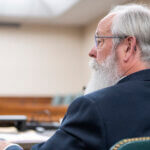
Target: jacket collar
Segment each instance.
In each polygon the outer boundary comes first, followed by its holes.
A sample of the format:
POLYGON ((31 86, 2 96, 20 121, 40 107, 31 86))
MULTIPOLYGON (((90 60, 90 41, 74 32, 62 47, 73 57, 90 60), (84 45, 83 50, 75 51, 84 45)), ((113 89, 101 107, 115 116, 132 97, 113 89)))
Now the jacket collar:
POLYGON ((117 84, 128 81, 133 80, 131 81, 136 80, 138 81, 139 80, 146 81, 150 81, 150 69, 144 69, 146 70, 142 70, 129 75, 121 79, 117 84))

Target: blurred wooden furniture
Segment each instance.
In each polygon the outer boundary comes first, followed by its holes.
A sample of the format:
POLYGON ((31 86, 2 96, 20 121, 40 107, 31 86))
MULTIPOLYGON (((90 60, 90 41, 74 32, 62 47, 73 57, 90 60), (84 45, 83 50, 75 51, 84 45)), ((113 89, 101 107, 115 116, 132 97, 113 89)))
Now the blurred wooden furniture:
POLYGON ((27 116, 27 120, 30 121, 48 122, 59 122, 60 119, 63 118, 66 112, 67 108, 67 106, 53 106, 51 105, 52 97, 0 97, 0 115, 23 115, 27 116))

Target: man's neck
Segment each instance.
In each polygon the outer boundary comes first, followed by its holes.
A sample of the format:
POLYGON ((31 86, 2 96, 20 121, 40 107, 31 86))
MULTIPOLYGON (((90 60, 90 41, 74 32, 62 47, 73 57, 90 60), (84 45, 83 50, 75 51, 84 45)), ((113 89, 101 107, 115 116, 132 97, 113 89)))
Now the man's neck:
POLYGON ((138 63, 137 63, 129 67, 127 71, 123 74, 123 76, 127 76, 134 73, 142 70, 149 69, 150 67, 148 67, 148 65, 146 63, 142 62, 138 63))

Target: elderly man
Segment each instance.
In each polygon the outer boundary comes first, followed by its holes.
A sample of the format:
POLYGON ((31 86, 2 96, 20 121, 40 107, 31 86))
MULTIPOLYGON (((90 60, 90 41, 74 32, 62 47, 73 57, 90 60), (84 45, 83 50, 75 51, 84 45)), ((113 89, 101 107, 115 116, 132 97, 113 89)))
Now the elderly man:
MULTIPOLYGON (((93 68, 93 74, 91 79, 85 92, 85 95, 78 98, 70 105, 61 125, 54 135, 45 143, 38 144, 32 147, 33 150, 103 150, 107 150, 118 141, 125 138, 144 136, 150 136, 150 71, 149 66, 150 68, 150 10, 144 6, 133 4, 131 5, 117 6, 105 17, 100 21, 97 28, 95 37, 96 45, 90 50, 89 56, 92 57, 91 67, 93 68)), ((19 150, 16 145, 10 147, 8 143, 2 142, 0 146, 7 150, 11 150, 14 148, 19 150)))

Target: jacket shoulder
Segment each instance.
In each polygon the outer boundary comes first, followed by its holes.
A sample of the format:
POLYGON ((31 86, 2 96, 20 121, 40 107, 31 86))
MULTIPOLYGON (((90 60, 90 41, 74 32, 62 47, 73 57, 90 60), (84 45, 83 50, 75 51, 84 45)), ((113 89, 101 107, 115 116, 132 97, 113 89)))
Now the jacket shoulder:
POLYGON ((103 103, 105 100, 105 102, 109 101, 109 103, 112 101, 116 101, 120 99, 121 97, 123 100, 123 96, 129 94, 132 90, 132 94, 135 90, 135 89, 140 88, 141 84, 140 83, 140 87, 138 81, 137 83, 135 82, 125 82, 123 83, 117 84, 113 86, 108 87, 100 90, 98 90, 92 93, 90 93, 86 95, 85 94, 85 98, 90 99, 90 100, 95 102, 96 103, 103 103))

